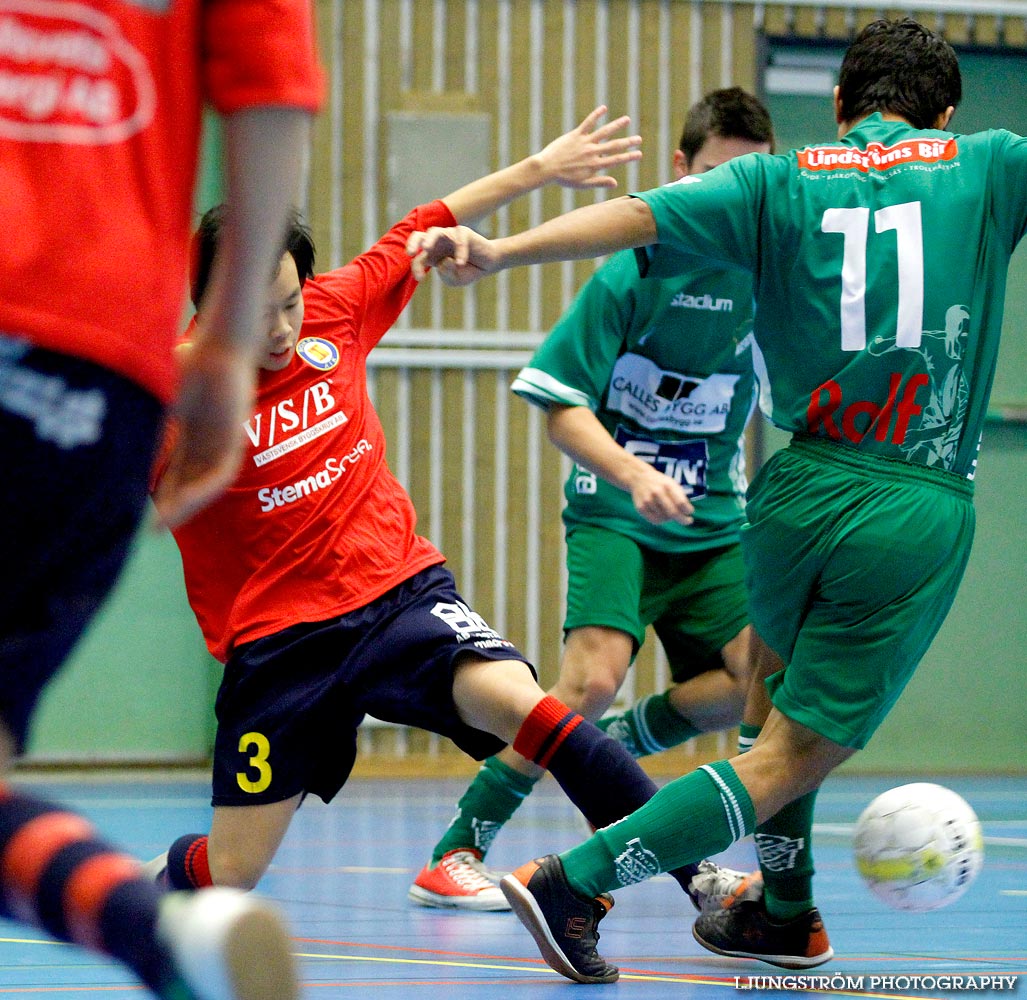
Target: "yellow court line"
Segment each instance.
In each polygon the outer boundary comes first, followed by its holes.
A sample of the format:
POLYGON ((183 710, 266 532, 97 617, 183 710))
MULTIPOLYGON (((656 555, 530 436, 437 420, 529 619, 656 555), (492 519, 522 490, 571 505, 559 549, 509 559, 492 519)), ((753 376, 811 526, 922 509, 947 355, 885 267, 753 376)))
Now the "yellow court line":
POLYGON ((437 959, 409 959, 386 956, 361 956, 295 952, 293 957, 337 961, 348 961, 390 964, 408 964, 508 971, 539 972, 552 972, 549 968, 535 965, 525 967, 509 965, 499 965, 474 962, 461 962, 437 959))

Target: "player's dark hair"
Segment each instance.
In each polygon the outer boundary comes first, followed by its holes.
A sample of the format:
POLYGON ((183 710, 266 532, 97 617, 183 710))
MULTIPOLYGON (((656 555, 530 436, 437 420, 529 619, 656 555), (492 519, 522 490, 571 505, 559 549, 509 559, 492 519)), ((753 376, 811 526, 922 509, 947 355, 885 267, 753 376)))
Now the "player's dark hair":
POLYGON ((916 128, 931 128, 949 106, 957 107, 962 97, 961 75, 956 55, 952 48, 942 37, 911 18, 898 20, 876 19, 863 29, 846 52, 840 69, 839 92, 842 121, 853 123, 874 112, 890 113, 901 116, 916 128))
POLYGON ((771 119, 768 111, 758 99, 739 87, 731 87, 710 92, 692 107, 687 114, 678 148, 684 154, 689 167, 704 144, 711 135, 727 138, 736 138, 758 143, 768 143, 773 151, 774 137, 771 119))
MULTIPOLYGON (((208 285, 224 222, 226 206, 220 203, 205 212, 192 239, 190 283, 190 293, 194 308, 198 305, 208 285)), ((314 274, 315 249, 310 228, 303 222, 298 209, 292 208, 289 213, 285 238, 282 245, 281 253, 288 253, 293 257, 301 286, 314 274)), ((268 280, 275 278, 273 272, 268 280)))

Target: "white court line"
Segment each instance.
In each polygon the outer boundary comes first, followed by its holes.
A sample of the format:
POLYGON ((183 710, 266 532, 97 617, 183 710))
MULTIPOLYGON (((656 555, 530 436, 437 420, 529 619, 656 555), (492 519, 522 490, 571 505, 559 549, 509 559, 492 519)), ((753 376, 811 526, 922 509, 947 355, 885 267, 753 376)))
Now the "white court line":
MULTIPOLYGON (((812 830, 814 834, 833 836, 851 837, 854 829, 854 824, 814 824, 812 830)), ((1027 838, 1015 838, 990 836, 986 835, 982 838, 985 845, 1027 848, 1027 838)))

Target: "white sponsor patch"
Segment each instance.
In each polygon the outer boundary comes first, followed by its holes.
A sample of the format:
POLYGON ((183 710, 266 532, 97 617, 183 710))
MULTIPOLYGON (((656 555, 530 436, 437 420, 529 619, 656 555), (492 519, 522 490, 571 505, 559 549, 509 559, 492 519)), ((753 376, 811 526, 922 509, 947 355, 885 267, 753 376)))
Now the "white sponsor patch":
POLYGON ((671 430, 692 433, 719 433, 725 429, 739 375, 719 373, 708 376, 693 376, 664 370, 648 359, 629 352, 617 360, 611 379, 607 407, 632 419, 649 430, 671 430))

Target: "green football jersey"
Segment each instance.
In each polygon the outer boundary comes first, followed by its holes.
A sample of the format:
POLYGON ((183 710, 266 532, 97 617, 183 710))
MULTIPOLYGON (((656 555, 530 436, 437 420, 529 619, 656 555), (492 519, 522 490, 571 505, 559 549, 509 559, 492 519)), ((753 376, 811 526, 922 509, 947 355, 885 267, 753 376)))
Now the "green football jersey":
POLYGON ((776 156, 751 154, 669 186, 639 195, 652 209, 661 243, 752 272, 757 304, 755 335, 768 383, 761 397, 776 425, 883 456, 973 476, 996 361, 1009 259, 1027 225, 1027 140, 1004 130, 961 135, 912 127, 874 114, 862 121, 841 140, 776 156))
POLYGON ((661 249, 644 280, 630 250, 614 255, 590 279, 513 384, 513 392, 543 407, 554 403, 588 406, 618 444, 677 480, 688 492, 696 510, 693 525, 652 525, 637 513, 630 495, 575 464, 565 486, 564 522, 600 524, 661 551, 686 552, 735 542, 744 512, 745 474, 742 436, 755 399, 751 352, 752 282, 748 274, 661 249))

